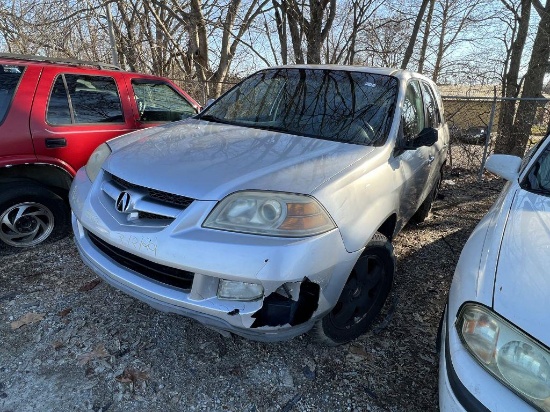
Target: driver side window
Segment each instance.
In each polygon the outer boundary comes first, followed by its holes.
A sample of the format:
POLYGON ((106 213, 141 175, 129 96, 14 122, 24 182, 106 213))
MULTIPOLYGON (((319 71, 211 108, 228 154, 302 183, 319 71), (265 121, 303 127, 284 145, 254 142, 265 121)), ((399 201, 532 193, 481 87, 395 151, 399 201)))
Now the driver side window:
POLYGON ((424 108, 422 100, 422 96, 419 83, 416 81, 411 81, 407 87, 403 107, 403 117, 402 121, 403 125, 403 136, 405 141, 408 142, 414 140, 425 127, 425 117, 424 108))

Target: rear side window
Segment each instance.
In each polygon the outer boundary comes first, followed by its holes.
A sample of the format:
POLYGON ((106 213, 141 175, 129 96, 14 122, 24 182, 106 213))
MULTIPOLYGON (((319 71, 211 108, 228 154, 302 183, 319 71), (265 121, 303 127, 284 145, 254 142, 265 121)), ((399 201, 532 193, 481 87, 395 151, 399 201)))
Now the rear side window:
POLYGON ((56 125, 106 123, 119 123, 124 121, 120 98, 115 81, 112 77, 69 74, 61 74, 56 79, 52 88, 50 95, 46 117, 49 124, 56 125))
POLYGON ((23 66, 4 65, 0 65, 0 125, 4 121, 16 90, 24 71, 25 67, 23 66))
POLYGON ((426 107, 427 113, 426 126, 435 128, 439 127, 440 122, 439 117, 439 111, 437 107, 437 103, 435 99, 434 94, 430 86, 426 83, 422 83, 424 100, 426 107))
POLYGON ((140 121, 145 122, 178 121, 197 114, 195 108, 182 96, 173 89, 169 84, 159 81, 154 81, 133 79, 132 84, 137 105, 140 117, 140 121))
POLYGON ((417 81, 411 81, 407 87, 403 107, 403 131, 406 140, 412 140, 424 129, 425 125, 424 109, 420 87, 417 81))

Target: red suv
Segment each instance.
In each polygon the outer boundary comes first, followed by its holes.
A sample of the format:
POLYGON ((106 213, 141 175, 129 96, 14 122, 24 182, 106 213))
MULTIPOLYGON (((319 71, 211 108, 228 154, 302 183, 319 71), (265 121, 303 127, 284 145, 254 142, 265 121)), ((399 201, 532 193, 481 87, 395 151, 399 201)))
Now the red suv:
POLYGON ((35 246, 49 238, 55 238, 64 233, 68 225, 67 193, 73 177, 78 169, 83 166, 94 149, 105 141, 128 132, 186 118, 198 113, 200 106, 175 84, 165 78, 123 71, 113 66, 98 63, 0 54, 0 248, 35 246))

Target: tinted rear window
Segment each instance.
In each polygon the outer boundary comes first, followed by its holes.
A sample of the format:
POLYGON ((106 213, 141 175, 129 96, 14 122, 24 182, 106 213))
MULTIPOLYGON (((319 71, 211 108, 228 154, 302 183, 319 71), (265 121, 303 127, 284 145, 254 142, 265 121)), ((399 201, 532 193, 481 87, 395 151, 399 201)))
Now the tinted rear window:
POLYGON ((24 66, 0 65, 0 124, 4 121, 16 90, 25 68, 24 66))
POLYGON ((73 74, 61 74, 57 78, 52 88, 46 115, 48 123, 54 125, 86 124, 103 123, 120 123, 124 121, 121 103, 115 80, 111 77, 73 74))

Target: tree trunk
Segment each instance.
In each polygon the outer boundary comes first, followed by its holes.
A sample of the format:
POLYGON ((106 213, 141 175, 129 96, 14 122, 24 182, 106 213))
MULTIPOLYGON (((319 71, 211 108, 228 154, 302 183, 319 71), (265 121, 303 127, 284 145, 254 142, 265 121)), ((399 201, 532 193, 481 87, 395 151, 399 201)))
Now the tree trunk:
POLYGON ((276 24, 279 41, 281 49, 280 51, 282 63, 284 65, 288 64, 288 59, 287 36, 287 15, 281 4, 274 0, 273 2, 275 13, 276 24))
MULTIPOLYGON (((534 42, 531 56, 524 82, 521 98, 530 98, 542 97, 542 90, 545 72, 548 72, 549 67, 550 49, 550 0, 548 0, 542 12, 536 36, 534 42)), ((512 133, 516 136, 515 143, 510 153, 519 156, 523 156, 530 137, 537 110, 540 104, 532 101, 520 101, 517 111, 512 133)))
POLYGON ((205 85, 206 95, 209 96, 208 77, 209 68, 208 61, 208 43, 205 19, 202 10, 202 5, 201 0, 191 0, 190 5, 189 22, 190 20, 189 31, 189 49, 188 47, 189 60, 194 62, 195 70, 198 79, 205 85))
POLYGON ((412 55, 422 20, 427 6, 430 0, 423 0, 419 11, 417 15, 409 43, 407 48, 401 65, 401 69, 406 69, 412 55))
POLYGON ((428 12, 428 14, 426 19, 423 37, 422 45, 420 54, 419 59, 418 72, 422 73, 424 68, 425 58, 428 44, 429 36, 435 3, 435 0, 430 0, 430 6, 428 12))
POLYGON ((432 76, 432 80, 437 83, 437 82, 441 68, 444 50, 444 45, 446 33, 446 26, 448 22, 448 12, 449 4, 448 0, 447 0, 443 8, 443 13, 441 21, 441 29, 436 60, 434 67, 434 70, 432 76))
MULTIPOLYGON (((516 37, 512 44, 508 66, 508 70, 504 79, 504 97, 518 97, 520 89, 520 85, 518 81, 521 61, 522 56, 528 33, 531 7, 531 0, 522 0, 520 16, 515 18, 519 19, 516 37)), ((516 136, 511 134, 514 121, 516 105, 516 101, 505 100, 502 104, 500 113, 498 130, 499 132, 495 147, 495 153, 511 153, 515 144, 516 136)))
POLYGON ((282 0, 282 4, 287 14, 289 27, 296 63, 300 64, 305 62, 302 49, 302 34, 305 35, 307 51, 306 49, 307 64, 317 64, 321 63, 321 54, 322 46, 332 26, 336 11, 336 0, 309 0, 309 10, 310 20, 308 21, 304 15, 303 4, 298 4, 297 0, 282 0))

